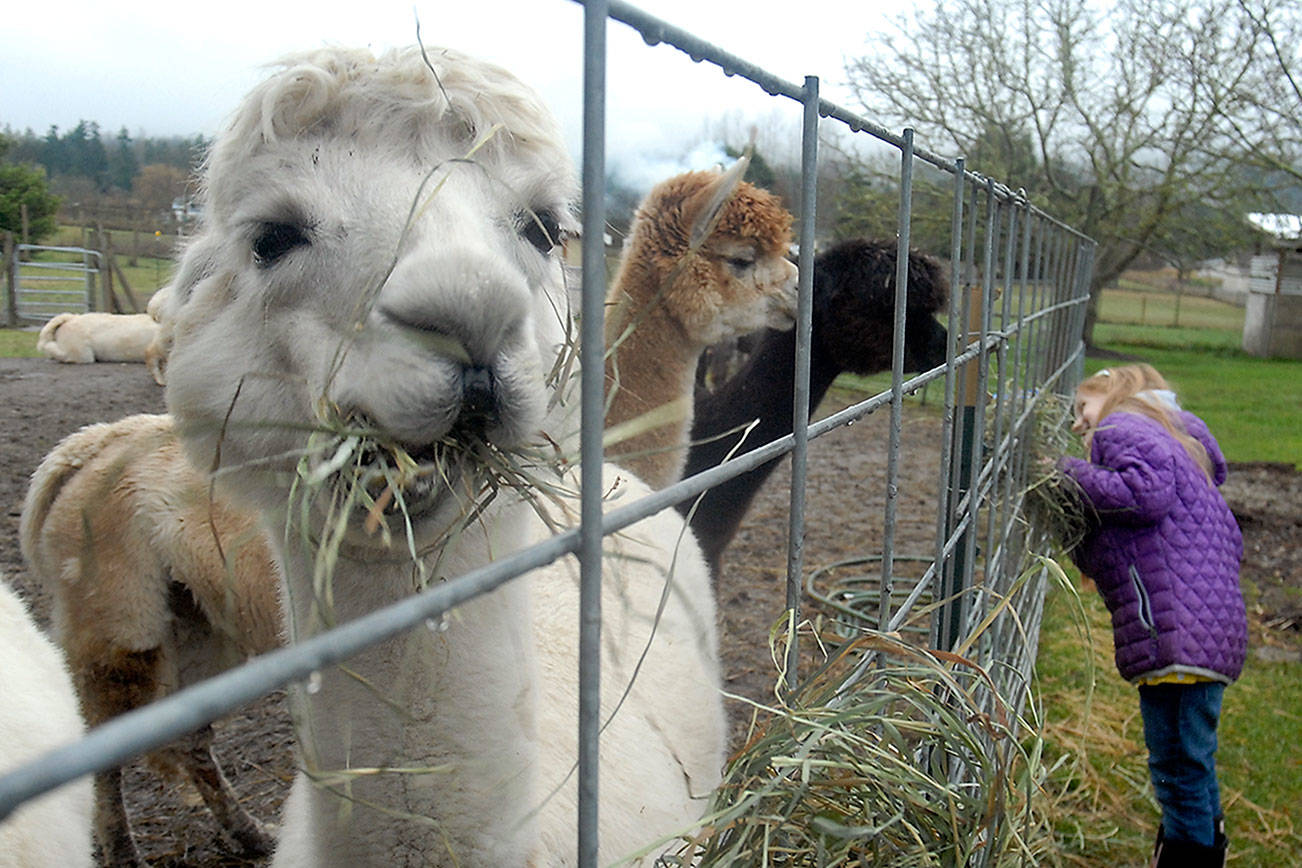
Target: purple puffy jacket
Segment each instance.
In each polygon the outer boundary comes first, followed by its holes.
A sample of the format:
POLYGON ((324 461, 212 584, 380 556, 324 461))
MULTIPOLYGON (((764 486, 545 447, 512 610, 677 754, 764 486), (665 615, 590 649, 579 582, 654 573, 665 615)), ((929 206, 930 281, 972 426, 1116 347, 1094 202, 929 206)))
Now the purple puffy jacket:
POLYGON ((1086 536, 1072 556, 1083 573, 1095 581, 1112 616, 1117 668, 1128 681, 1182 671, 1229 683, 1239 676, 1246 656, 1247 632, 1245 608, 1238 581, 1243 539, 1233 515, 1217 488, 1226 477, 1226 462, 1216 442, 1201 419, 1186 411, 1179 414, 1187 432, 1203 444, 1213 465, 1213 486, 1184 448, 1159 423, 1136 413, 1116 412, 1104 419, 1093 437, 1090 461, 1064 457, 1059 466, 1074 478, 1098 515, 1098 527, 1086 536))

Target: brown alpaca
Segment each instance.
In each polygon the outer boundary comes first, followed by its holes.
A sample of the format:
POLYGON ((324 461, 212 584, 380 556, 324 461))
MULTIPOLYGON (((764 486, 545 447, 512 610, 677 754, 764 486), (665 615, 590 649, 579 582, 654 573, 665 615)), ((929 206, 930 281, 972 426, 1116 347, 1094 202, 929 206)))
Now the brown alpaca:
POLYGON ((692 398, 696 365, 704 348, 727 338, 765 328, 789 328, 795 320, 797 269, 786 257, 791 241, 791 217, 773 194, 740 180, 747 163, 744 159, 727 172, 691 172, 668 179, 652 189, 637 210, 615 282, 607 297, 606 341, 607 433, 611 460, 634 472, 653 488, 662 488, 680 479, 692 418, 692 398))
MULTIPOLYGON (((208 481, 182 455, 169 415, 136 415, 112 423, 89 425, 66 438, 40 463, 30 483, 20 522, 21 548, 30 568, 52 598, 54 630, 65 652, 88 725, 92 726, 212 675, 281 643, 276 567, 255 516, 210 499, 208 481)), ((245 853, 269 853, 272 837, 242 808, 211 751, 212 731, 206 726, 189 737, 150 756, 159 769, 186 773, 222 827, 245 853)), ((120 769, 96 774, 96 829, 107 864, 140 864, 122 798, 120 769)))

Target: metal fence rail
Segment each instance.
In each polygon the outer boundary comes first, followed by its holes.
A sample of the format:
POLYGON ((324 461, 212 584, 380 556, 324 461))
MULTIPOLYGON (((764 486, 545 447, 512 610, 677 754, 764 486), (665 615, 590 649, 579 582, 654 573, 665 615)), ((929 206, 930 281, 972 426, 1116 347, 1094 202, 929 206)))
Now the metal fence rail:
MULTIPOLYGON (((81 741, 0 777, 0 818, 17 805, 70 779, 112 766, 174 739, 277 687, 304 679, 360 650, 418 625, 566 553, 578 553, 581 565, 580 815, 577 821, 580 865, 595 865, 600 611, 601 537, 788 452, 793 454, 787 596, 796 623, 804 597, 804 496, 807 441, 888 407, 890 434, 881 550, 870 559, 875 580, 864 584, 863 626, 897 631, 916 615, 920 599, 942 602, 927 626, 933 645, 960 650, 991 672, 999 696, 1017 706, 1024 701, 1034 656, 1045 582, 1028 564, 1045 542, 1020 519, 1021 492, 1027 479, 1030 429, 1047 393, 1068 391, 1078 377, 1083 356, 1082 333, 1094 242, 1029 203, 1023 194, 916 145, 911 129, 896 134, 820 97, 816 76, 796 85, 619 0, 588 0, 585 5, 583 204, 585 238, 602 238, 605 160, 605 42, 609 18, 636 29, 649 45, 665 44, 802 106, 802 186, 799 206, 800 298, 797 321, 798 386, 792 434, 602 516, 600 474, 582 474, 581 527, 294 646, 280 650, 100 726, 81 741), (899 246, 891 388, 809 425, 808 382, 818 129, 831 122, 891 146, 899 152, 899 246), (946 364, 908 379, 904 375, 904 333, 915 167, 925 164, 949 177, 950 264, 949 343, 946 364), (938 499, 934 550, 924 554, 896 552, 896 529, 904 396, 931 383, 943 388, 944 439, 935 474, 938 499), (900 578, 897 563, 925 561, 920 577, 900 578)), ((584 465, 601 462, 604 268, 601 245, 585 245, 583 293, 583 414, 581 455, 584 465)), ((794 640, 787 659, 792 680, 798 676, 794 640)), ((852 679, 872 664, 867 659, 852 679)))
POLYGON ((7 292, 12 298, 13 311, 20 320, 41 322, 61 312, 79 313, 95 309, 96 285, 105 268, 105 257, 100 251, 81 247, 63 247, 28 244, 16 244, 11 277, 7 279, 7 292), (36 259, 36 255, 53 255, 60 258, 36 259))

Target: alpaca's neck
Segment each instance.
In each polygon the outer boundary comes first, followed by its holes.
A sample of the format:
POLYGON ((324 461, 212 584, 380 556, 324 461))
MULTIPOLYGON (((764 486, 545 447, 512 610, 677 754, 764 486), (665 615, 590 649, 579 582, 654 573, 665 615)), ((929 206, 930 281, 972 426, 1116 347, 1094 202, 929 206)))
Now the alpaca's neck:
MULTIPOLYGON (((532 770, 536 751, 534 666, 529 595, 524 584, 516 582, 459 606, 444 619, 370 648, 336 668, 325 671, 296 696, 300 757, 308 776, 356 769, 402 769, 335 783, 340 792, 360 801, 348 812, 346 798, 316 787, 306 798, 314 834, 324 836, 327 864, 363 864, 381 852, 396 853, 399 842, 423 841, 424 852, 442 852, 444 835, 459 855, 479 854, 485 864, 516 864, 516 844, 529 838, 529 813, 539 802, 532 770), (437 819, 438 831, 411 815, 437 819), (377 809, 355 806, 370 801, 377 809)), ((347 621, 413 594, 413 566, 341 556, 328 582, 335 621, 347 621)), ((438 561, 438 577, 458 575, 519 544, 527 530, 499 509, 488 527, 477 525, 465 531, 454 552, 446 549, 438 561)), ((311 547, 292 540, 283 554, 289 608, 297 624, 313 623, 314 599, 311 547)))
MULTIPOLYGON (((765 334, 738 373, 714 390, 697 396, 692 429, 693 440, 711 437, 758 418, 758 423, 742 451, 747 451, 791 432, 793 423, 796 335, 793 330, 770 331, 765 334)), ((816 408, 842 369, 815 346, 810 352, 810 409, 816 408)), ((697 465, 717 449, 720 459, 732 449, 733 443, 716 445, 706 444, 691 449, 688 467, 700 470, 718 463, 714 461, 697 465)))
POLYGON ((608 353, 605 366, 608 403, 606 429, 627 422, 640 433, 611 445, 611 459, 633 471, 653 488, 662 488, 680 479, 685 446, 692 419, 691 398, 697 361, 703 349, 692 341, 680 323, 668 313, 662 300, 656 297, 651 280, 635 284, 632 292, 612 292, 613 304, 609 306, 606 330, 608 353), (654 422, 639 422, 651 413, 659 414, 654 422))
MULTIPOLYGON (((770 331, 763 337, 742 369, 713 392, 697 395, 691 434, 692 441, 683 475, 689 476, 719 464, 727 457, 743 454, 793 432, 793 421, 796 334, 794 329, 780 332, 770 331), (728 431, 754 423, 742 446, 737 446, 742 435, 718 436, 728 431)), ((777 458, 706 492, 690 522, 712 567, 717 571, 719 556, 736 531, 753 497, 779 463, 777 458)), ((810 407, 812 413, 842 369, 815 346, 810 351, 810 407)), ((678 506, 685 513, 696 501, 690 500, 678 506)))

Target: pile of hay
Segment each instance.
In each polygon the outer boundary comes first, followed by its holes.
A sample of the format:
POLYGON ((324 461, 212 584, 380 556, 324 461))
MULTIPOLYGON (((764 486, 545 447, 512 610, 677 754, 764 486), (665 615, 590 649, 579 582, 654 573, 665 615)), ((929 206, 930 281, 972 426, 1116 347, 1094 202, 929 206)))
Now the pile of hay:
MULTIPOLYGON (((713 797, 702 828, 667 864, 774 866, 785 865, 909 866, 1037 864, 1053 845, 1050 832, 1032 797, 1044 779, 1034 727, 1017 720, 981 667, 958 655, 916 648, 892 634, 869 631, 842 647, 790 697, 758 712, 747 744, 731 758, 723 782, 713 797)), ((785 659, 776 647, 775 660, 785 659)))

